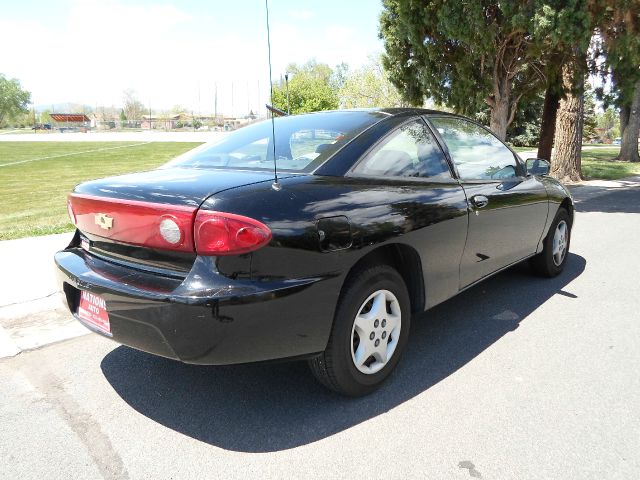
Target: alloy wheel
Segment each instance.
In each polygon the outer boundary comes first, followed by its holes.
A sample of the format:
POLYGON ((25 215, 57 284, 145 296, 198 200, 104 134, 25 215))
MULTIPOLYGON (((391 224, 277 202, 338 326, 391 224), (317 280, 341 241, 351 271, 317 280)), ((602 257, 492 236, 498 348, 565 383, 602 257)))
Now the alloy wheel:
POLYGON ((401 309, 398 300, 394 294, 387 290, 378 290, 370 295, 363 303, 359 309, 353 324, 351 336, 351 356, 356 369, 365 374, 373 374, 379 372, 391 359, 397 347, 401 329, 401 309))
POLYGON ((568 237, 568 227, 566 221, 562 220, 563 221, 559 222, 554 233, 552 254, 554 263, 556 266, 560 266, 564 260, 567 251, 568 237))

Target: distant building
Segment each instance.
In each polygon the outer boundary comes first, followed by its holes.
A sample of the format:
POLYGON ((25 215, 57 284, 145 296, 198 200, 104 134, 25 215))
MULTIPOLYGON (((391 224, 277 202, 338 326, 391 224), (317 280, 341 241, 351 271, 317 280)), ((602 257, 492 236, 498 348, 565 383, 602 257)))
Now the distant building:
POLYGON ((169 130, 185 128, 193 128, 195 123, 196 128, 201 129, 215 129, 234 130, 255 121, 257 117, 252 113, 245 117, 232 117, 201 114, 202 115, 195 115, 183 113, 171 114, 142 115, 142 120, 140 124, 140 128, 145 129, 158 129, 169 130))
POLYGON ((91 121, 85 114, 67 113, 51 113, 50 116, 53 122, 55 129, 59 129, 61 132, 68 131, 83 131, 85 132, 89 130, 91 126, 91 121))
POLYGON ((171 129, 179 128, 186 122, 191 120, 186 114, 172 114, 170 115, 142 115, 141 129, 153 129, 157 128, 170 130, 171 129))

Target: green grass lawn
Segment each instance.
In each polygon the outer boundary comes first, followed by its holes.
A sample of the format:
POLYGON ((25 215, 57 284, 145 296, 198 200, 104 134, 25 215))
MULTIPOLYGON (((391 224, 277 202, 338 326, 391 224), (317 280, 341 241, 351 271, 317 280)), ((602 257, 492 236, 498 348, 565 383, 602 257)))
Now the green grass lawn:
MULTIPOLYGON (((620 147, 593 145, 584 145, 582 151, 582 172, 585 180, 600 179, 613 180, 636 175, 640 175, 640 164, 618 161, 615 159, 619 153, 620 147)), ((537 150, 537 146, 531 147, 514 147, 515 152, 532 151, 537 150)))
POLYGON ((120 174, 151 169, 161 165, 174 157, 199 145, 198 143, 155 142, 149 143, 127 142, 0 142, 0 240, 70 231, 73 227, 69 221, 66 206, 66 197, 76 184, 91 179, 120 174))
POLYGON ((537 151, 537 146, 533 146, 529 147, 511 147, 514 151, 520 153, 520 152, 529 151, 537 151))
POLYGON ((583 149, 582 154, 582 171, 584 179, 604 179, 613 180, 635 175, 640 175, 640 163, 631 163, 614 160, 619 153, 619 147, 612 148, 583 149))

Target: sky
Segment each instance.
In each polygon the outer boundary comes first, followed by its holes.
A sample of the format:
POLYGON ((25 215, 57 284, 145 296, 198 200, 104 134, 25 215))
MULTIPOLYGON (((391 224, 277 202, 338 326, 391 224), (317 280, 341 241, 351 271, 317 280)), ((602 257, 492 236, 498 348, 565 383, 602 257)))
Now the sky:
MULTIPOLYGON (((70 102, 98 106, 121 106, 124 89, 134 89, 142 103, 155 109, 170 109, 177 104, 195 112, 208 113, 214 111, 216 84, 218 93, 218 113, 242 115, 250 110, 262 112, 269 96, 265 0, 93 0, 19 1, 1 0, 0 31, 4 42, 0 52, 0 74, 19 79, 23 87, 31 92, 33 103, 38 106, 70 102)), ((380 53, 384 49, 378 37, 378 19, 381 9, 380 0, 269 0, 273 78, 277 79, 284 75, 287 65, 292 62, 303 63, 313 58, 333 67, 343 61, 355 69, 366 63, 369 55, 380 53)))

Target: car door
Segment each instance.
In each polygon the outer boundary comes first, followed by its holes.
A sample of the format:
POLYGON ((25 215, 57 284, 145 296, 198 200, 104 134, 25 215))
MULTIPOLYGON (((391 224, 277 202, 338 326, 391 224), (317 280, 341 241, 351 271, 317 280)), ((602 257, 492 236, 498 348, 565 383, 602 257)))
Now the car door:
POLYGON ((388 241, 405 243, 415 248, 420 255, 426 288, 426 308, 430 307, 456 294, 459 289, 459 266, 467 234, 467 210, 466 197, 435 137, 422 118, 413 118, 393 130, 371 148, 346 176, 354 190, 349 214, 355 228, 365 239, 364 244, 388 241), (367 237, 368 232, 374 232, 378 238, 367 237))
POLYGON ((429 118, 445 145, 467 197, 469 209, 469 220, 468 235, 460 267, 460 287, 463 288, 496 271, 535 253, 548 216, 548 202, 546 190, 542 182, 535 176, 527 176, 523 165, 516 155, 487 129, 469 120, 452 116, 435 116, 429 118))

